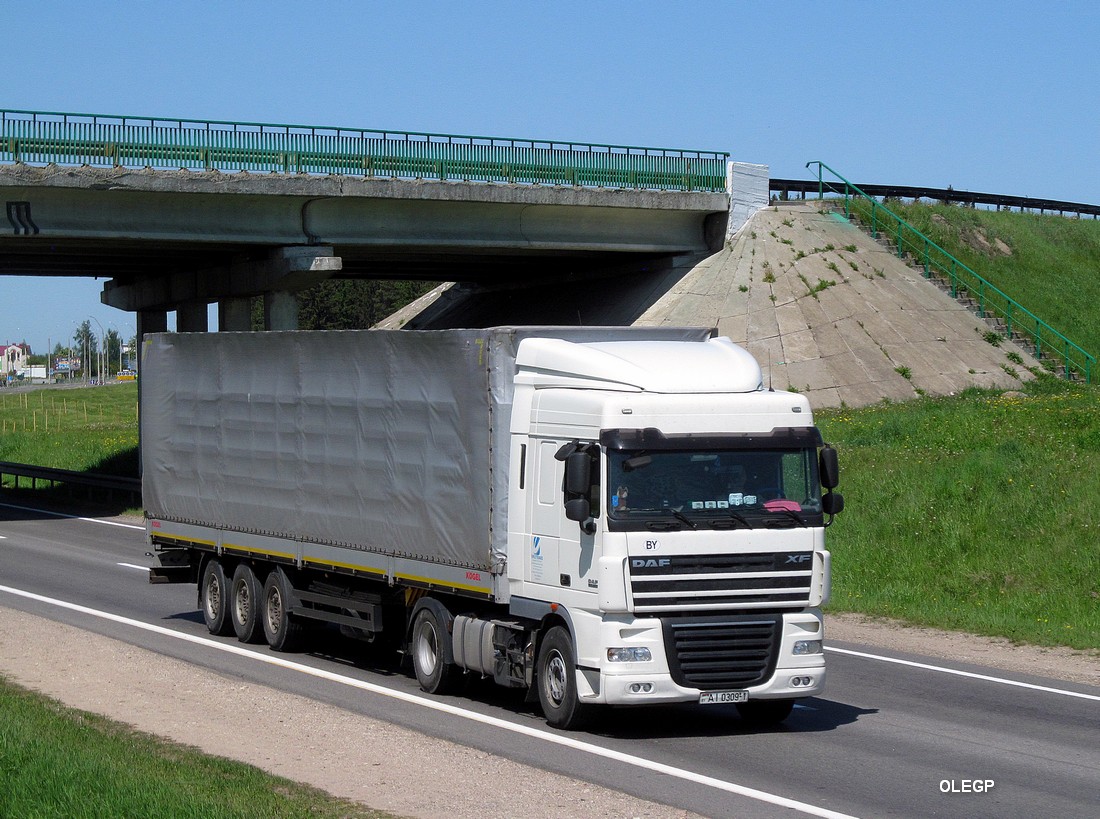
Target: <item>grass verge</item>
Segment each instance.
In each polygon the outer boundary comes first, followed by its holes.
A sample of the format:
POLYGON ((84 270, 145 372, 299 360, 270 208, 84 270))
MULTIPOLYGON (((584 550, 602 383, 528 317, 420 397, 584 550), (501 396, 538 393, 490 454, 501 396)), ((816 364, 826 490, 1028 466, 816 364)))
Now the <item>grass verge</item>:
POLYGON ((84 388, 48 388, 0 391, 0 460, 78 471, 90 471, 108 474, 137 476, 138 427, 136 383, 84 388))
POLYGON ((249 819, 260 816, 319 819, 385 819, 390 816, 281 778, 274 777, 248 765, 214 757, 140 733, 105 718, 71 709, 0 679, 0 816, 105 818, 170 816, 182 819, 249 819))
POLYGON ((956 396, 817 413, 823 435, 840 449, 846 510, 829 533, 834 575, 831 609, 897 618, 911 623, 996 636, 1042 645, 1064 645, 1081 649, 1100 648, 1100 453, 1100 388, 1074 385, 1045 375, 1015 394, 973 389, 956 396))

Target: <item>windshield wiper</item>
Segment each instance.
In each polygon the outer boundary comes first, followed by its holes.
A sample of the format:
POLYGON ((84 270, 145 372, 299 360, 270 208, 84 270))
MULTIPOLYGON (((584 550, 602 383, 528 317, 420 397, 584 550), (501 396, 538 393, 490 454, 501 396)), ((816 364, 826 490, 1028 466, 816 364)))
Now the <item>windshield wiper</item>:
POLYGON ((697 530, 697 524, 690 518, 678 509, 669 509, 673 516, 687 525, 693 530, 697 530))
POLYGON ((790 519, 796 522, 802 527, 806 527, 807 525, 805 518, 801 515, 789 509, 764 509, 765 513, 774 515, 779 514, 785 515, 790 519))
MULTIPOLYGON (((732 522, 730 526, 734 523, 739 523, 746 528, 752 528, 752 526, 746 518, 738 512, 733 510, 729 510, 728 514, 732 522)), ((716 519, 708 522, 714 528, 725 528, 727 523, 726 519, 716 519)))

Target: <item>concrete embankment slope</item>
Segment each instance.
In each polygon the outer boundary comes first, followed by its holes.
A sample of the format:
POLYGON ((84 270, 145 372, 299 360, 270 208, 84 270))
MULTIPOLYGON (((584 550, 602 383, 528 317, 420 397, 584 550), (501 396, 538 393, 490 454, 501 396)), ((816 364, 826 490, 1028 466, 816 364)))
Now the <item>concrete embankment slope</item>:
POLYGON ((710 325, 749 349, 765 369, 765 379, 777 390, 796 390, 807 395, 815 407, 868 405, 882 400, 908 400, 922 394, 950 394, 971 386, 1011 388, 1032 377, 1026 368, 1038 363, 1013 345, 992 346, 985 338, 989 326, 842 217, 807 203, 785 203, 758 211, 725 249, 699 263, 633 323, 641 325, 710 325), (1022 365, 1009 360, 1010 352, 1023 358, 1022 365))

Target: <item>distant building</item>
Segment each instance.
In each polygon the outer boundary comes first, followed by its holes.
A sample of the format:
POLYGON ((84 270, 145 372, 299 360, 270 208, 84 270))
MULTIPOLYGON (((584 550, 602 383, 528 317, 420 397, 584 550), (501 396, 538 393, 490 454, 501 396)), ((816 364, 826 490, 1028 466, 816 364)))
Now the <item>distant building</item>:
POLYGON ((0 345, 0 375, 9 376, 26 369, 26 358, 31 354, 31 350, 26 343, 11 345, 0 345))

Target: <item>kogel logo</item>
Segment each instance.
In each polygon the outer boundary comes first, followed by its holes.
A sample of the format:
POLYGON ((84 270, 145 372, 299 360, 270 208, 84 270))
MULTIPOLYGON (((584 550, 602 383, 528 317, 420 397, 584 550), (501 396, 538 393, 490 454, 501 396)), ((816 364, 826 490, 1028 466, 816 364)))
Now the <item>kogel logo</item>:
POLYGON ((658 559, 648 558, 631 558, 631 567, 636 569, 645 568, 662 568, 670 566, 672 561, 667 558, 658 559))

